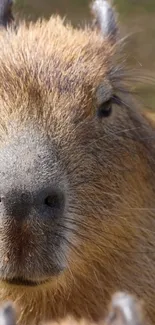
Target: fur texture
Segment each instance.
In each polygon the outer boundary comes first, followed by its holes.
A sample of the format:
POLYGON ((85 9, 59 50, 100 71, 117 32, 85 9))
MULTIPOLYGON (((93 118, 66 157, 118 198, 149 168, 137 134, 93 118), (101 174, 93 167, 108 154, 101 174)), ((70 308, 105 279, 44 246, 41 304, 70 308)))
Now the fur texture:
POLYGON ((154 129, 136 107, 131 99, 125 86, 125 74, 117 61, 117 43, 113 44, 109 38, 90 28, 74 29, 70 24, 66 24, 60 17, 53 17, 48 21, 42 21, 28 26, 23 22, 16 31, 9 29, 0 33, 0 136, 1 192, 5 191, 7 185, 14 189, 18 179, 19 193, 25 189, 31 191, 36 181, 43 179, 47 181, 45 170, 50 161, 56 170, 48 178, 53 185, 53 180, 63 181, 66 204, 62 220, 54 219, 50 229, 42 219, 42 216, 35 215, 36 210, 33 206, 22 224, 12 216, 5 212, 5 200, 1 202, 0 239, 0 302, 10 299, 16 303, 20 309, 19 323, 23 325, 37 324, 65 317, 69 314, 76 318, 84 318, 97 321, 103 317, 106 305, 114 291, 121 290, 129 291, 146 300, 147 317, 153 322, 155 318, 154 304, 155 294, 155 261, 154 257, 155 243, 154 237, 155 223, 155 172, 155 162, 154 129), (66 265, 62 273, 54 276, 52 274, 41 284, 40 277, 47 265, 48 271, 53 259, 51 252, 55 236, 61 237, 58 260, 65 259, 66 265), (21 274, 33 281, 34 274, 38 285, 30 286, 5 282, 9 274, 21 274), (110 100, 113 107, 111 117, 98 117, 98 109, 110 100), (44 156, 44 139, 48 145, 48 154, 44 156), (53 225, 57 227, 56 235, 52 233, 53 225), (38 158, 32 155, 37 152, 38 158), (47 237, 49 242, 45 245, 47 237), (52 161, 54 154, 56 159, 52 161))
MULTIPOLYGON (((107 314, 105 319, 100 321, 98 324, 103 325, 101 324, 108 325, 141 325, 145 323, 145 318, 143 314, 142 306, 142 302, 137 300, 132 296, 122 292, 118 292, 113 295, 108 309, 107 314)), ((1 306, 0 313, 0 325, 15 325, 17 320, 15 307, 10 303, 1 306)), ((92 325, 96 323, 94 323, 83 319, 77 322, 73 317, 68 317, 58 322, 51 322, 45 325, 55 325, 59 324, 64 325, 92 325)))

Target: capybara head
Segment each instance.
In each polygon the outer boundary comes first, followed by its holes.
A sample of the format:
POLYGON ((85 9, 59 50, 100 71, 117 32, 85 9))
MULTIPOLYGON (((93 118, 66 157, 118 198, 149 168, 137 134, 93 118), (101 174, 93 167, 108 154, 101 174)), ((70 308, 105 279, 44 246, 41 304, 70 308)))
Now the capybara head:
POLYGON ((155 221, 154 214, 155 190, 154 173, 155 169, 154 130, 151 125, 137 108, 130 95, 130 89, 126 74, 119 58, 121 43, 115 12, 106 0, 96 0, 92 5, 92 10, 95 17, 95 23, 82 29, 75 29, 59 17, 54 15, 50 20, 27 24, 23 22, 14 29, 3 24, 0 36, 0 263, 0 301, 11 299, 21 307, 22 324, 37 324, 42 321, 63 317, 69 313, 75 316, 99 319, 104 311, 103 307, 115 290, 128 290, 145 298, 146 292, 149 302, 149 312, 151 311, 155 289, 155 261, 153 257, 155 246, 154 233, 155 221))

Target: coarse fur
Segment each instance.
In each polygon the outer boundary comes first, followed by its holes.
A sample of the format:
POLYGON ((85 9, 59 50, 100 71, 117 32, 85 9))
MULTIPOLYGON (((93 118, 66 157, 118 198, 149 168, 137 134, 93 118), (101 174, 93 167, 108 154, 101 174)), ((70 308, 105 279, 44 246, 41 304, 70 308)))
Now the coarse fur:
MULTIPOLYGON (((130 295, 123 292, 116 292, 112 297, 105 318, 100 320, 101 321, 95 325, 103 325, 140 325, 145 324, 145 319, 142 306, 142 302, 134 297, 130 295)), ((0 309, 0 325, 17 325, 17 311, 14 305, 10 302, 2 305, 0 309)), ((72 317, 68 316, 68 317, 59 321, 53 321, 45 325, 92 325, 96 323, 94 323, 84 319, 78 320, 78 321, 72 317)))
POLYGON ((147 315, 150 321, 155 322, 154 302, 155 298, 155 260, 154 256, 155 244, 155 161, 154 128, 136 106, 130 95, 130 89, 125 87, 125 73, 117 60, 120 43, 111 41, 110 37, 90 27, 83 29, 75 29, 59 17, 52 16, 48 22, 44 20, 29 24, 21 23, 16 31, 11 28, 1 32, 0 39, 0 184, 1 201, 0 214, 0 302, 10 299, 16 303, 20 309, 19 323, 25 325, 60 319, 69 315, 98 321, 105 314, 105 307, 114 291, 120 290, 128 291, 135 294, 146 302, 147 315), (55 214, 41 203, 42 189, 48 194, 53 187, 61 191, 64 197, 64 206, 55 214), (108 117, 102 117, 98 115, 101 105, 108 102, 111 97, 114 102, 112 114, 108 117))

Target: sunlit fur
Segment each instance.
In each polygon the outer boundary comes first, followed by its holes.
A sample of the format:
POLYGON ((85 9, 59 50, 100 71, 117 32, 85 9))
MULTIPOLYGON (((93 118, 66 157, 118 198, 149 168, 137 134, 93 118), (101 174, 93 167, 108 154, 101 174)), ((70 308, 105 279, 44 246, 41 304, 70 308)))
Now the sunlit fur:
MULTIPOLYGON (((57 145, 61 161, 66 167, 66 173, 70 186, 68 194, 72 203, 68 208, 66 215, 67 227, 73 236, 72 240, 66 242, 71 252, 66 257, 68 265, 65 271, 57 277, 49 279, 48 283, 35 287, 15 286, 0 282, 0 295, 1 301, 12 299, 20 309, 20 325, 37 324, 41 321, 56 320, 69 314, 78 317, 84 317, 98 320, 104 314, 106 305, 115 290, 127 290, 131 293, 135 293, 147 302, 146 307, 150 320, 155 321, 154 301, 155 297, 155 187, 154 138, 155 134, 153 128, 137 110, 123 87, 123 73, 116 61, 117 44, 113 46, 97 32, 90 29, 74 29, 69 25, 65 26, 62 20, 58 17, 53 17, 48 22, 44 21, 28 26, 22 23, 17 33, 10 30, 1 34, 0 41, 0 130, 1 147, 7 142, 9 132, 16 133, 16 128, 10 131, 13 125, 18 125, 18 130, 37 124, 40 132, 45 133, 54 138, 57 145), (97 114, 96 95, 97 87, 102 84, 109 87, 114 95, 119 93, 122 105, 113 105, 113 114, 108 118, 98 119, 97 114)), ((3 236, 4 230, 1 226, 0 241, 3 236)), ((4 254, 0 246, 0 257, 4 254)))

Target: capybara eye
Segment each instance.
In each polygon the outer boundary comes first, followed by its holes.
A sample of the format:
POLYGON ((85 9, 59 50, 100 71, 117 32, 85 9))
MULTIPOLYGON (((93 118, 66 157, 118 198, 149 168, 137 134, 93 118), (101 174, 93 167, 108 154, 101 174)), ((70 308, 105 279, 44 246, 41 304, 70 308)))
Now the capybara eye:
POLYGON ((111 99, 107 101, 102 104, 98 107, 97 114, 99 118, 108 117, 111 115, 112 111, 112 101, 111 99))

